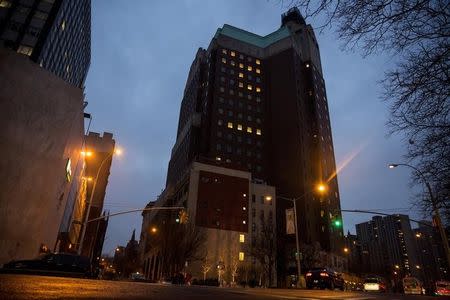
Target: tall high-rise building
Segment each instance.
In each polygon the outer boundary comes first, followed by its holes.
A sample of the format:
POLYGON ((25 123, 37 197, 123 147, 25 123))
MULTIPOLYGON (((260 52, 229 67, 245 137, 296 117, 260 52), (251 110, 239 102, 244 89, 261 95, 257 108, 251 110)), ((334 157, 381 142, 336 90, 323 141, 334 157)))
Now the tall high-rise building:
MULTIPOLYGON (((275 186, 277 195, 297 199, 298 227, 301 243, 308 244, 319 242, 323 250, 342 254, 343 234, 341 226, 333 226, 333 220, 341 219, 339 194, 328 106, 318 44, 311 25, 306 24, 298 9, 294 8, 282 15, 280 28, 264 37, 229 25, 219 28, 207 49, 199 49, 190 70, 181 105, 176 143, 173 147, 168 169, 167 187, 175 186, 187 171, 192 161, 200 158, 228 168, 236 168, 251 172, 253 180, 275 186), (317 183, 326 183, 328 187, 327 195, 319 196, 313 191, 317 183)), ((285 210, 292 207, 291 201, 277 200, 277 222, 279 246, 284 262, 279 264, 279 275, 295 274, 295 235, 286 235, 285 210)))
POLYGON ((31 60, 68 82, 78 87, 83 87, 90 64, 91 15, 90 0, 79 0, 75 1, 63 0, 0 0, 0 46, 6 47, 25 55, 29 56, 31 60))
POLYGON ((356 225, 357 238, 361 245, 363 253, 362 256, 363 264, 366 264, 366 272, 370 272, 396 279, 395 275, 399 278, 410 275, 420 278, 422 273, 417 251, 417 245, 410 223, 408 215, 390 215, 385 217, 377 216, 373 217, 371 221, 361 223, 356 225))

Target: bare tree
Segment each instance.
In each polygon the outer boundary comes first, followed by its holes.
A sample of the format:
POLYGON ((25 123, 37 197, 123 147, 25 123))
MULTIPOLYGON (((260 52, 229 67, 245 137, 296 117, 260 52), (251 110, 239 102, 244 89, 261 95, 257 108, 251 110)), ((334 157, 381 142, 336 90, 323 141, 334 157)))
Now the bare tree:
POLYGON ((212 265, 208 260, 208 255, 206 254, 202 264, 201 266, 203 275, 203 280, 206 281, 206 277, 207 273, 211 270, 212 266, 212 265))
POLYGON ((151 244, 159 248, 161 254, 162 266, 164 266, 163 275, 168 276, 172 276, 181 272, 184 267, 186 262, 199 261, 204 259, 204 254, 201 250, 206 240, 206 235, 203 229, 200 228, 191 223, 182 224, 171 222, 162 222, 159 226, 158 231, 152 235, 151 244))
POLYGON ((264 285, 268 283, 269 287, 273 281, 273 273, 275 265, 276 259, 276 247, 275 232, 273 227, 271 223, 266 221, 265 219, 261 219, 261 230, 258 235, 255 242, 251 244, 248 253, 258 261, 262 268, 264 277, 267 279, 264 285))
MULTIPOLYGON (((372 0, 356 1, 342 0, 338 1, 326 0, 293 0, 284 2, 291 6, 297 6, 306 18, 321 16, 325 18, 319 28, 323 30, 334 26, 339 38, 344 42, 344 49, 360 49, 365 56, 380 52, 391 54, 397 63, 395 67, 386 71, 385 76, 381 80, 384 90, 382 97, 390 105, 390 117, 388 124, 391 133, 404 133, 407 149, 406 159, 420 169, 432 186, 439 206, 449 218, 450 170, 450 103, 449 99, 450 91, 449 65, 450 57, 450 2, 446 0, 372 0)), ((429 196, 425 193, 420 197, 419 206, 428 214, 431 208, 429 196)), ((423 183, 420 174, 412 173, 413 183, 423 183)))

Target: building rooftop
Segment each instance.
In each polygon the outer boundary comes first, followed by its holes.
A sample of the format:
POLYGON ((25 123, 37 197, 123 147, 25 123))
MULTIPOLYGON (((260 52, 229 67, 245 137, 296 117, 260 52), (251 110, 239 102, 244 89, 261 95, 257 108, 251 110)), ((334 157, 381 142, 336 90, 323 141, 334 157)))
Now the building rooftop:
POLYGON ((290 34, 289 29, 285 26, 280 27, 279 29, 265 36, 261 36, 244 30, 227 24, 223 24, 225 25, 221 28, 217 29, 217 31, 214 38, 216 38, 220 35, 224 35, 241 41, 261 48, 265 48, 270 45, 289 36, 290 34))

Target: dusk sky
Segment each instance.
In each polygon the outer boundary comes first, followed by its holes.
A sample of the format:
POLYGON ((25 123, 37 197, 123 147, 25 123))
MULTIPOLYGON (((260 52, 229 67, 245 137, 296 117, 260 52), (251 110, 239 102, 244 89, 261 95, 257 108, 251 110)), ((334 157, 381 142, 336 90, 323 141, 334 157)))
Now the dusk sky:
MULTIPOLYGON (((199 47, 207 48, 217 29, 226 23, 260 35, 266 35, 278 29, 281 21, 280 15, 288 9, 277 1, 246 1, 238 0, 216 1, 124 1, 92 0, 92 59, 85 92, 89 104, 86 111, 93 114, 91 130, 98 132, 112 132, 118 146, 124 149, 124 155, 114 159, 105 200, 105 209, 112 212, 143 207, 158 196, 164 187, 171 148, 175 141, 180 105, 190 65, 199 47)), ((354 157, 338 174, 342 209, 383 209, 389 213, 405 213, 416 219, 422 216, 414 210, 408 210, 414 193, 409 186, 409 170, 399 168, 392 171, 387 168, 387 163, 403 161, 404 146, 399 136, 388 137, 386 123, 388 115, 388 104, 380 101, 381 87, 377 82, 386 70, 394 65, 394 59, 380 54, 363 59, 359 52, 342 52, 342 44, 331 29, 321 34, 316 31, 321 54, 334 142, 336 161, 338 166, 354 157)), ((134 228, 139 239, 142 218, 140 212, 111 218, 106 236, 103 252, 111 256, 116 245, 126 245, 134 228)), ((344 213, 344 230, 355 231, 354 224, 371 219, 371 215, 344 213)), ((317 26, 321 20, 309 19, 307 23, 317 26)))

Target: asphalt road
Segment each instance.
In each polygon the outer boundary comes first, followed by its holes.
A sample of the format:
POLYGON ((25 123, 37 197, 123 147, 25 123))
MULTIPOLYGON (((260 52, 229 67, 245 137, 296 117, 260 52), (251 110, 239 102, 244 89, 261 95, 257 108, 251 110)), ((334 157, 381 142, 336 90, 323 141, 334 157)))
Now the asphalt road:
POLYGON ((236 299, 240 300, 303 299, 334 299, 338 300, 351 299, 357 300, 382 299, 398 300, 409 299, 436 299, 435 297, 419 296, 410 296, 390 294, 374 294, 336 291, 282 289, 256 289, 226 288, 191 286, 183 286, 143 283, 139 282, 107 281, 70 278, 24 275, 0 274, 0 299, 125 299, 186 300, 204 300, 208 299, 219 300, 236 299))

